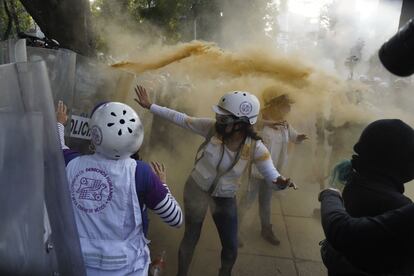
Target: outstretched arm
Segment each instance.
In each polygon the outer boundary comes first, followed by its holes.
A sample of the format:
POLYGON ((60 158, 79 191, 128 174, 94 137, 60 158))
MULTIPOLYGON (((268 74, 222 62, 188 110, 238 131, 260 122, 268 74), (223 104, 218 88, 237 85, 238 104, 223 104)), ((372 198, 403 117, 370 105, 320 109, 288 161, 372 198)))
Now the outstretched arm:
POLYGON ((255 150, 254 157, 253 161, 259 171, 262 175, 267 181, 272 183, 277 186, 280 190, 292 187, 296 190, 297 188, 295 184, 291 180, 280 175, 280 174, 274 165, 269 152, 265 145, 261 141, 257 141, 255 150))
POLYGON ((66 165, 72 160, 80 156, 80 153, 76 151, 71 150, 68 146, 66 146, 64 138, 64 129, 68 119, 67 110, 67 106, 60 100, 57 107, 56 112, 57 124, 57 128, 60 142, 62 150, 63 150, 65 162, 66 165))
POLYGON ((354 218, 349 215, 344 208, 342 199, 339 191, 335 189, 330 188, 321 192, 318 199, 321 203, 321 212, 322 226, 328 241, 338 250, 351 251, 358 251, 364 248, 374 248, 388 242, 399 239, 403 239, 405 243, 411 247, 414 246, 414 238, 412 234, 414 230, 414 204, 410 204, 402 208, 390 211, 375 217, 370 217, 354 218))
POLYGON ((290 141, 297 144, 301 143, 309 138, 306 134, 302 134, 298 133, 289 123, 288 127, 289 141, 290 141))
POLYGON ((144 108, 149 109, 152 113, 169 121, 179 126, 192 131, 206 138, 209 133, 210 129, 214 126, 215 121, 213 119, 205 118, 199 118, 191 117, 186 114, 164 107, 162 107, 152 103, 149 98, 147 92, 145 88, 141 86, 136 86, 135 90, 137 97, 135 100, 138 104, 144 108))
POLYGON ((66 124, 68 119, 67 112, 67 106, 62 102, 64 101, 59 100, 58 105, 56 111, 57 125, 61 147, 63 150, 68 149, 70 148, 65 145, 64 134, 64 127, 66 124))
POLYGON ((414 238, 412 234, 414 230, 414 204, 409 204, 404 207, 390 211, 375 217, 370 217, 354 218, 349 215, 344 208, 341 196, 338 190, 330 188, 325 190, 320 193, 319 198, 321 202, 321 213, 322 225, 326 238, 333 247, 342 253, 354 264, 363 269, 377 273, 380 272, 394 274, 411 275, 414 271, 413 255, 412 250, 414 243, 414 238), (367 261, 361 256, 369 256, 367 261))

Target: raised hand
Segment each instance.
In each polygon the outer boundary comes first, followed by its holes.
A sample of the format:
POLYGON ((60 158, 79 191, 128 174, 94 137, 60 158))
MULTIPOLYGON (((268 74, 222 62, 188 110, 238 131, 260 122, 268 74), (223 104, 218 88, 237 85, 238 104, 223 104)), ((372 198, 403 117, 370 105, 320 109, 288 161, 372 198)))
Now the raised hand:
POLYGON ((153 170, 158 176, 163 183, 165 184, 166 182, 166 169, 164 165, 158 162, 151 162, 151 166, 153 170))
POLYGON ((68 119, 67 111, 67 107, 68 106, 64 105, 63 101, 59 100, 56 112, 57 121, 63 125, 65 125, 66 124, 68 119))
POLYGON ((297 137, 297 141, 300 142, 302 142, 309 139, 309 137, 305 134, 299 134, 297 137))
POLYGON ((134 99, 138 104, 144 108, 148 109, 150 108, 152 104, 150 100, 149 99, 148 94, 145 88, 139 85, 136 86, 135 91, 137 98, 134 99))

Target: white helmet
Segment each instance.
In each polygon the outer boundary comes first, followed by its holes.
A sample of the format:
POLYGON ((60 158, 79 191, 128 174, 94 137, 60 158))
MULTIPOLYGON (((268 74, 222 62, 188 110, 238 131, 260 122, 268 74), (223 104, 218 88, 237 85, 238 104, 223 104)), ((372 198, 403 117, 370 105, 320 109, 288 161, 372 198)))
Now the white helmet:
POLYGON ((122 159, 130 157, 132 154, 136 153, 142 144, 144 136, 143 126, 136 112, 128 105, 118 102, 109 102, 100 106, 93 112, 90 123, 92 142, 95 146, 97 152, 111 159, 122 159))
POLYGON ((233 115, 239 118, 247 118, 251 125, 255 124, 260 110, 260 103, 257 97, 249 92, 239 91, 233 91, 235 92, 230 92, 221 97, 218 104, 213 106, 213 110, 216 114, 223 115, 233 115))

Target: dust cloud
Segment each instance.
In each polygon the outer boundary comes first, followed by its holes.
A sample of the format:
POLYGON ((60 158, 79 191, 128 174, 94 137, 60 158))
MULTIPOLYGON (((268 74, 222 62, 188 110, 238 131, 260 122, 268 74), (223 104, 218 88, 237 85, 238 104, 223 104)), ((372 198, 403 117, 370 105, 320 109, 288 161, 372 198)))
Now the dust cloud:
MULTIPOLYGON (((212 107, 225 92, 237 90, 250 91, 262 101, 262 92, 271 89, 277 95, 286 94, 295 102, 287 119, 299 132, 308 134, 310 139, 302 145, 292 147, 289 164, 282 172, 301 185, 306 185, 318 183, 323 186, 333 165, 337 162, 352 155, 352 147, 364 127, 374 120, 382 118, 399 118, 414 126, 412 106, 413 101, 409 94, 412 89, 411 78, 399 80, 385 71, 379 63, 376 52, 380 45, 397 30, 398 7, 379 6, 376 11, 381 17, 355 13, 353 9, 364 1, 348 1, 326 1, 329 12, 337 20, 329 27, 319 32, 317 42, 308 41, 309 37, 315 36, 314 30, 307 29, 300 13, 281 7, 277 8, 278 17, 272 17, 275 32, 270 32, 274 37, 269 37, 269 32, 248 33, 248 37, 240 30, 231 32, 235 22, 233 17, 230 24, 223 23, 222 31, 230 32, 219 46, 215 42, 196 41, 168 45, 158 42, 151 44, 147 34, 111 33, 111 39, 115 41, 113 48, 114 57, 112 67, 136 73, 138 83, 146 87, 155 103, 175 109, 193 116, 213 117, 212 107), (352 55, 358 57, 354 65, 347 63, 352 55), (281 40, 287 36, 291 43, 281 40), (289 28, 283 25, 289 19, 289 28), (373 31, 372 26, 378 26, 373 31)), ((180 202, 185 181, 191 170, 195 153, 202 139, 161 120, 152 117, 133 102, 134 94, 132 90, 125 102, 136 108, 145 120, 153 120, 151 126, 147 127, 146 145, 143 150, 145 160, 161 160, 169 169, 169 186, 180 202)), ((182 234, 175 234, 166 241, 170 254, 175 254, 182 234)), ((166 245, 155 240, 154 247, 158 249, 166 245)), ((265 4, 264 10, 274 6, 265 4)), ((256 28, 263 28, 264 24, 256 28)))

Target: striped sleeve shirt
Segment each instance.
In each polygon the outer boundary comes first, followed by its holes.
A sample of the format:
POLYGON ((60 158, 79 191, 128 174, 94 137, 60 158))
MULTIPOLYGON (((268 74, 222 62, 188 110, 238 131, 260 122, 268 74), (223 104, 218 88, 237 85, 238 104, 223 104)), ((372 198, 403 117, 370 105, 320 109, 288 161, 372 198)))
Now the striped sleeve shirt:
POLYGON ((145 204, 148 208, 152 210, 166 223, 170 226, 175 227, 179 227, 182 225, 183 219, 182 211, 180 206, 171 193, 167 185, 162 183, 161 181, 155 173, 151 172, 150 179, 149 183, 146 183, 147 187, 146 186, 145 204))

